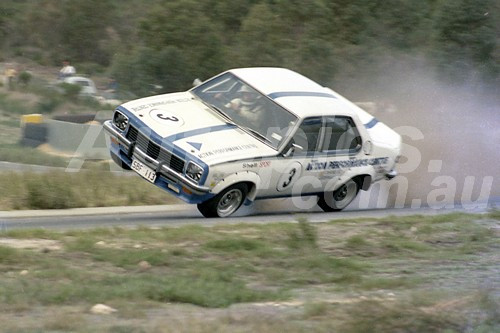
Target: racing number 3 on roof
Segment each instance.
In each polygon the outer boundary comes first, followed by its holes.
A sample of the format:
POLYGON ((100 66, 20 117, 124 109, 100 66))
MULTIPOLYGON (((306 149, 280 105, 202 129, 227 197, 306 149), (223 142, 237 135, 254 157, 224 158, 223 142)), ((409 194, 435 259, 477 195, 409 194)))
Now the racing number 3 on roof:
POLYGON ((225 217, 231 215, 243 204, 247 205, 258 199, 281 197, 313 195, 318 197, 318 205, 325 211, 338 211, 348 206, 360 190, 367 190, 374 182, 396 176, 395 165, 401 150, 401 136, 338 94, 293 71, 280 68, 242 68, 227 71, 210 79, 188 91, 154 96, 128 102, 116 108, 112 120, 105 122, 104 127, 111 137, 111 155, 114 161, 124 169, 132 169, 146 180, 189 203, 197 204, 199 211, 206 217, 225 217))

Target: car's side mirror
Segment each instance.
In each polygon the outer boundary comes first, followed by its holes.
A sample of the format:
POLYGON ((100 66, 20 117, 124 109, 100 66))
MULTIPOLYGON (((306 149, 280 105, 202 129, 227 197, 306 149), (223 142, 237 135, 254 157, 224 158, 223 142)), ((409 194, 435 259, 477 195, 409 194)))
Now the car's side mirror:
MULTIPOLYGON (((372 142, 368 140, 369 141, 365 141, 362 147, 363 147, 363 150, 366 155, 370 155, 371 154, 373 150, 373 146, 372 142)), ((358 149, 358 147, 355 148, 358 149)))
POLYGON ((288 149, 284 155, 285 158, 292 156, 297 150, 302 151, 304 148, 298 144, 292 143, 290 148, 288 149))

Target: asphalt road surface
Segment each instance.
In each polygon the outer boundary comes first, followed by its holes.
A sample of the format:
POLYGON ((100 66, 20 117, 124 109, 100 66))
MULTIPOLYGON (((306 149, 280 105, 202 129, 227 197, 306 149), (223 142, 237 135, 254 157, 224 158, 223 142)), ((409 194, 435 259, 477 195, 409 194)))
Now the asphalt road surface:
POLYGON ((279 199, 257 202, 254 206, 241 208, 236 215, 227 218, 209 219, 203 218, 194 205, 175 205, 153 206, 123 207, 110 207, 58 210, 13 211, 9 212, 0 212, 0 233, 8 230, 26 228, 44 228, 66 230, 105 227, 124 227, 147 226, 152 227, 177 226, 191 224, 209 225, 243 223, 265 223, 294 221, 301 217, 305 217, 311 222, 323 222, 337 219, 371 217, 383 217, 391 215, 401 216, 418 214, 427 215, 434 215, 455 212, 466 212, 479 213, 486 212, 493 207, 499 207, 500 200, 496 198, 478 208, 470 209, 457 204, 453 208, 437 209, 426 207, 415 209, 409 207, 396 209, 360 209, 352 208, 341 212, 325 213, 316 208, 305 210, 296 209, 290 199, 279 199))

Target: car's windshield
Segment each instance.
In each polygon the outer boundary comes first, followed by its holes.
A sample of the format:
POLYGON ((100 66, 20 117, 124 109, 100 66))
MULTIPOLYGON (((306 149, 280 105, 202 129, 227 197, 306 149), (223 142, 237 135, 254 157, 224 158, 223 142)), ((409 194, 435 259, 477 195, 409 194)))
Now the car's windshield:
POLYGON ((297 123, 297 117, 268 98, 241 80, 231 73, 226 73, 202 84, 192 89, 191 92, 207 104, 230 121, 245 129, 254 136, 270 145, 275 149, 279 149, 291 129, 297 123))

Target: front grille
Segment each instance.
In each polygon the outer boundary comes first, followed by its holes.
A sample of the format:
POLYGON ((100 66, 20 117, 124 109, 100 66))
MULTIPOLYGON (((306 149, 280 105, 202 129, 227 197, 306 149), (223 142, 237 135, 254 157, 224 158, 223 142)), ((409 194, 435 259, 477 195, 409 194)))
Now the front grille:
MULTIPOLYGON (((184 160, 183 160, 178 157, 174 155, 170 154, 169 166, 174 170, 180 173, 182 173, 184 168, 185 163, 184 160)), ((165 157, 165 161, 168 161, 167 157, 166 159, 165 157)))
POLYGON ((137 137, 136 146, 140 148, 143 151, 150 157, 156 160, 157 160, 160 152, 160 146, 155 143, 149 140, 149 138, 139 132, 137 137))
POLYGON ((126 136, 128 140, 135 142, 137 140, 138 130, 134 127, 133 126, 129 126, 129 129, 126 136))
POLYGON ((127 138, 131 141, 136 141, 136 147, 138 147, 150 157, 158 161, 163 163, 179 173, 183 172, 185 161, 168 151, 152 141, 146 136, 140 132, 134 127, 131 125, 127 134, 127 138))

